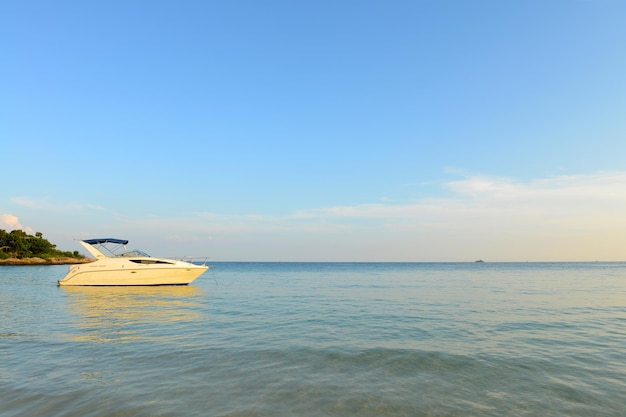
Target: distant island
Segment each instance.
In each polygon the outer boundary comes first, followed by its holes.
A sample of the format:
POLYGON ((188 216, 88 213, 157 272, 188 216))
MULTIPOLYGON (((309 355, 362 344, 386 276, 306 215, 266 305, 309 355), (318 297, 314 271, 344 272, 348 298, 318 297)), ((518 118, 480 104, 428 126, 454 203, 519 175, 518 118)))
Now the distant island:
POLYGON ((93 261, 93 259, 87 258, 77 251, 72 252, 56 250, 56 245, 51 243, 43 237, 42 233, 38 232, 34 236, 28 234, 21 230, 14 230, 10 232, 0 229, 0 265, 55 265, 85 263, 93 261))

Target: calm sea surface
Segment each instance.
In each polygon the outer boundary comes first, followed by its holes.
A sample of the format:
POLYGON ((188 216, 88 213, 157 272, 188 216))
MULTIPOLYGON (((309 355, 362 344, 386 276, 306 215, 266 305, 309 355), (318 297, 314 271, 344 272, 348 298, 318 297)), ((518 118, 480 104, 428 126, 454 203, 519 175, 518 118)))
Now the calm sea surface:
POLYGON ((26 416, 418 416, 626 416, 626 263, 218 263, 189 287, 79 288, 57 287, 56 281, 65 275, 67 266, 0 267, 0 416, 26 416))

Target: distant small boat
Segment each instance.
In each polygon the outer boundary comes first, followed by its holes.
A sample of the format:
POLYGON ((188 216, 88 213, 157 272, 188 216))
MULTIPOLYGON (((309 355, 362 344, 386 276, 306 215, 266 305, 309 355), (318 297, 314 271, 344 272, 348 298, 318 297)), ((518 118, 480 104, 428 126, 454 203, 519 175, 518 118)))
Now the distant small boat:
POLYGON ((475 263, 483 263, 485 262, 481 259, 477 260, 476 259, 475 263))
POLYGON ((203 258, 202 264, 194 263, 192 259, 178 260, 152 257, 143 252, 136 250, 130 251, 126 249, 127 240, 108 238, 83 240, 78 242, 97 259, 90 263, 70 266, 67 275, 62 279, 58 281, 59 286, 144 286, 167 285, 188 285, 211 267, 206 265, 207 258, 203 258))

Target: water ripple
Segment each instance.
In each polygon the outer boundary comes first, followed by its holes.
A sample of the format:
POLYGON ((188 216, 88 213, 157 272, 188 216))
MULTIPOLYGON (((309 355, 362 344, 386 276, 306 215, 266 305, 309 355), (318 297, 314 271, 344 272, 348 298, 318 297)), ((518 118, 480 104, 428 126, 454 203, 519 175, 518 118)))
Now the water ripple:
POLYGON ((55 282, 65 271, 56 267, 11 268, 0 270, 0 294, 0 414, 5 417, 42 415, 75 416, 474 416, 626 416, 626 300, 623 295, 626 264, 246 264, 216 264, 214 280, 201 279, 188 287, 138 288, 57 288, 55 282))

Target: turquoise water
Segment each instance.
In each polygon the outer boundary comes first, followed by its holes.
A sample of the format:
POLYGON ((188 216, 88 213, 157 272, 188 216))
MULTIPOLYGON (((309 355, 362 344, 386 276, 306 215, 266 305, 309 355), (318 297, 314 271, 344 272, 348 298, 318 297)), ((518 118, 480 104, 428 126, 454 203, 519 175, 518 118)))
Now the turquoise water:
POLYGON ((26 416, 554 416, 626 416, 626 263, 404 263, 218 263, 189 287, 103 288, 72 288, 55 286, 68 267, 0 267, 0 416, 26 416))

